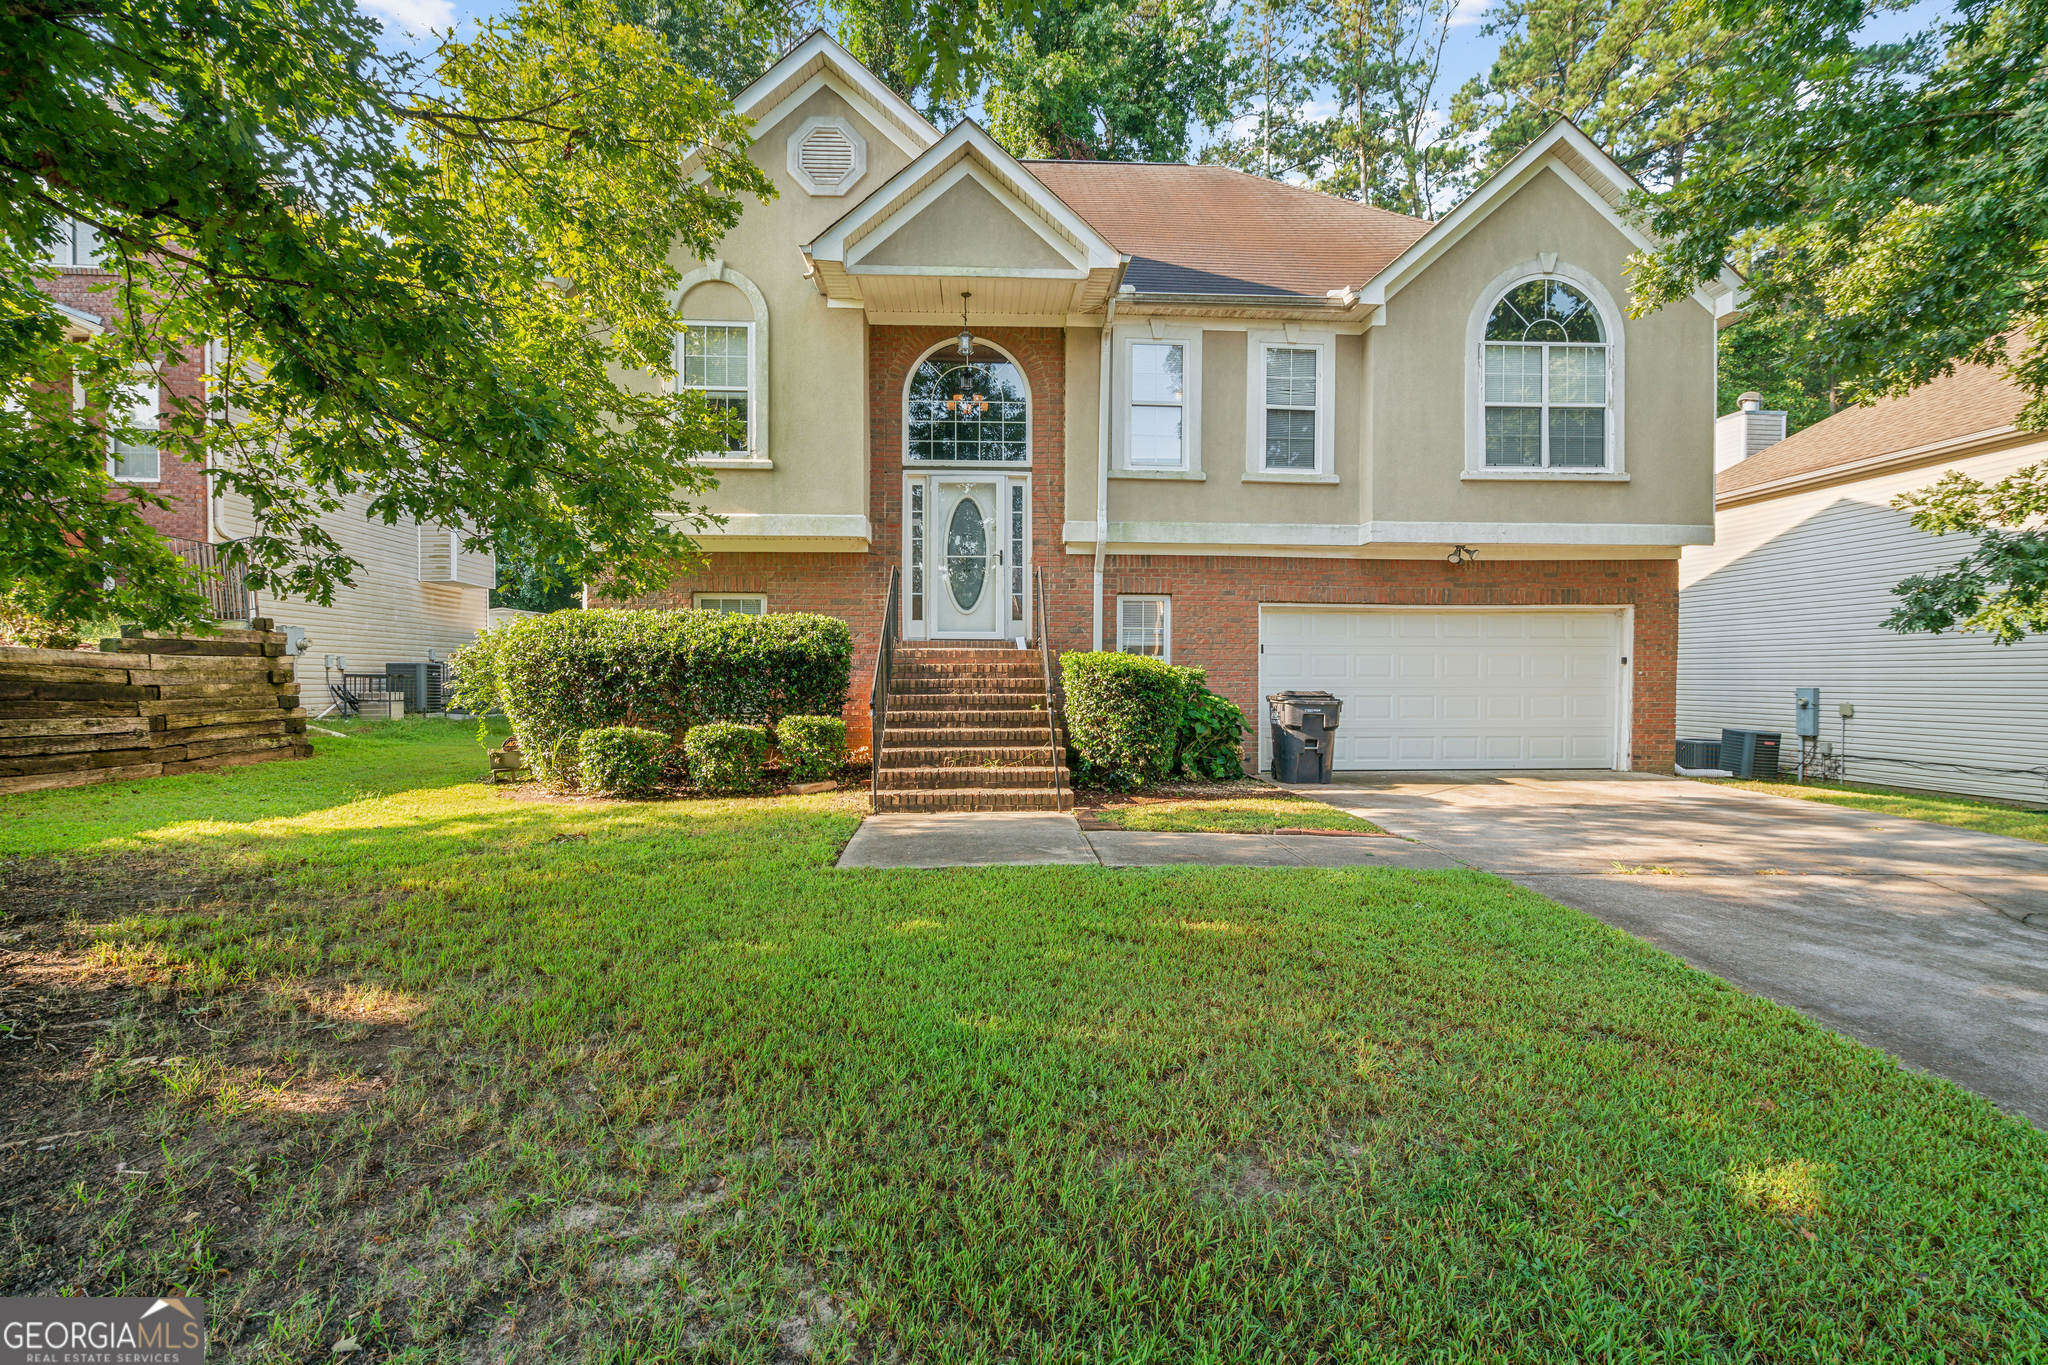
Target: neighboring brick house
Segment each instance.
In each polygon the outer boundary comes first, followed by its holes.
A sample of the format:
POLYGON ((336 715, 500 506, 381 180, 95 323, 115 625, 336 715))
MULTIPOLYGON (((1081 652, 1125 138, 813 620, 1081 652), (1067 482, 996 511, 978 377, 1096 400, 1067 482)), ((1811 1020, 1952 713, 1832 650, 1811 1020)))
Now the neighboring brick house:
MULTIPOLYGON (((330 658, 345 658, 350 674, 381 674, 388 663, 422 662, 468 643, 484 625, 496 569, 492 555, 461 551, 448 531, 406 523, 387 525, 366 515, 366 498, 351 494, 343 510, 323 517, 323 524, 360 566, 353 586, 339 589, 331 607, 230 587, 216 592, 216 614, 228 620, 262 616, 304 632, 303 670, 330 658)), ((195 562, 209 562, 213 546, 253 532, 249 499, 230 492, 211 497, 205 468, 172 452, 140 445, 109 451, 109 473, 116 481, 157 492, 170 500, 167 507, 142 507, 140 515, 195 562)), ((112 275, 98 265, 91 230, 73 228, 39 286, 61 309, 74 336, 96 334, 106 327, 119 304, 112 275)), ((200 399, 208 348, 195 343, 173 367, 159 358, 136 387, 138 425, 149 425, 146 414, 161 414, 174 399, 200 399)), ((307 704, 316 714, 330 704, 324 691, 308 691, 307 704)), ((324 682, 306 673, 301 686, 320 690, 324 682)))
POLYGON ((1735 277, 1642 318, 1626 313, 1628 256, 1649 243, 1621 212, 1633 182, 1579 131, 1560 122, 1438 223, 1425 222, 1211 166, 1015 161, 971 121, 940 134, 826 35, 798 44, 738 99, 779 197, 750 207, 708 263, 679 254, 677 369, 658 382, 700 388, 750 416, 742 447, 707 459, 721 481, 708 501, 727 521, 699 538, 710 561, 646 603, 828 612, 851 622, 857 640, 854 727, 863 728, 890 570, 901 568, 900 632, 907 641, 995 642, 1047 635, 1054 649, 1137 649, 1196 666, 1266 731, 1263 695, 1285 687, 1328 688, 1348 702, 1335 750, 1337 768, 1672 768, 1678 553, 1712 538, 1712 407, 1717 326, 1733 316, 1735 277))

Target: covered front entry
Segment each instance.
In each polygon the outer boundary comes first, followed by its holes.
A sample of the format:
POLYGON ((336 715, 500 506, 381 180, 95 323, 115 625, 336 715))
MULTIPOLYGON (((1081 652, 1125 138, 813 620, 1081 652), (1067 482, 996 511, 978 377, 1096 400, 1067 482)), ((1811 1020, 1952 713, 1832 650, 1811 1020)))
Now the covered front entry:
POLYGON ((1618 768, 1626 751, 1628 620, 1623 609, 1413 609, 1382 607, 1263 606, 1260 612, 1260 765, 1271 765, 1271 740, 1262 697, 1278 690, 1297 688, 1329 690, 1345 702, 1333 757, 1336 770, 1618 768))

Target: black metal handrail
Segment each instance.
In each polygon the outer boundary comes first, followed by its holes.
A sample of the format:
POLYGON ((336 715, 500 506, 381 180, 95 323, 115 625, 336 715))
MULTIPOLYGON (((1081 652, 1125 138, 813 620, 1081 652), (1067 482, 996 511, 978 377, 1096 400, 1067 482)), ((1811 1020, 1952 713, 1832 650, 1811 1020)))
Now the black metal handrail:
POLYGON ((882 624, 878 641, 871 699, 871 808, 879 809, 881 762, 889 692, 898 632, 898 606, 900 594, 900 567, 892 566, 889 573, 882 624))
POLYGON ((1045 683, 1045 703, 1048 722, 1048 748, 1056 799, 1055 810, 1066 809, 1059 740, 1058 702, 1047 623, 1047 602, 1042 568, 1033 566, 1032 615, 1045 683))
POLYGON ((178 538, 167 538, 169 547, 198 572, 200 591, 208 599, 210 616, 216 620, 248 620, 256 615, 254 595, 246 586, 242 566, 223 562, 220 553, 222 544, 178 538))

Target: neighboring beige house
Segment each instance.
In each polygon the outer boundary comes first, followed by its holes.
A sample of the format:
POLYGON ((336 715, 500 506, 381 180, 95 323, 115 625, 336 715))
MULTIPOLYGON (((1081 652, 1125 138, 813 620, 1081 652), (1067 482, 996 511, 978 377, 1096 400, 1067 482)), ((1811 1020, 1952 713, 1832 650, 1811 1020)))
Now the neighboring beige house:
POLYGON ((1971 548, 1967 538, 1920 533, 1891 501, 1956 469, 1989 482, 2048 458, 2048 439, 2013 428, 2023 393, 2000 373, 1973 365, 1897 399, 1845 410, 1728 466, 1717 478, 1715 543, 1686 550, 1680 565, 1679 736, 1715 739, 1723 727, 1780 730, 1787 764, 1796 752, 1794 688, 1819 687, 1821 738, 1847 749, 1849 780, 2048 802, 2048 639, 2001 646, 1981 635, 1900 635, 1883 626, 1897 602, 1889 589, 1908 576, 1954 564, 1971 548), (1855 707, 1844 731, 1840 704, 1855 707))
POLYGON ((1213 166, 1016 161, 970 120, 941 133, 822 33, 803 40, 737 100, 779 196, 747 211, 710 262, 681 257, 676 370, 651 381, 697 388, 747 414, 745 438, 712 458, 723 525, 700 537, 710 562, 644 603, 825 611, 851 622, 856 640, 855 728, 863 728, 892 570, 900 570, 896 625, 908 649, 1047 637, 1054 649, 1127 648, 1197 665, 1265 731, 1263 695, 1287 687, 1329 688, 1349 703, 1335 749, 1338 768, 1565 767, 1671 769, 1678 552, 1712 537, 1712 401, 1717 324, 1733 316, 1735 278, 1641 318, 1628 314, 1628 257, 1649 243, 1622 213, 1630 177, 1569 123, 1556 124, 1445 218, 1433 224, 1213 166))

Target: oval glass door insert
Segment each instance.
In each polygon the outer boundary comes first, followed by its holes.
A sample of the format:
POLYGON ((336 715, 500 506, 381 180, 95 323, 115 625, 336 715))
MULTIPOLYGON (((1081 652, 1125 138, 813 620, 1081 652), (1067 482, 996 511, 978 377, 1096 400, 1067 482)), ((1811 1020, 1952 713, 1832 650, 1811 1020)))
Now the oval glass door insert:
POLYGON ((974 609, 984 590, 988 565, 988 533, 982 510, 973 496, 964 496, 956 503, 948 521, 946 536, 948 589, 954 602, 962 612, 974 609))

